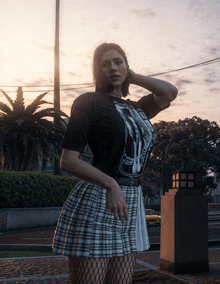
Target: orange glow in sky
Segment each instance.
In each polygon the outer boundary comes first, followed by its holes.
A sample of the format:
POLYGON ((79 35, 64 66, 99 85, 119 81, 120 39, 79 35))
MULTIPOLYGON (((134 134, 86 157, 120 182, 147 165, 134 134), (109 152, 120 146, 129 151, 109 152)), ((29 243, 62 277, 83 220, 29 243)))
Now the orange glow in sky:
MULTIPOLYGON (((128 57, 130 68, 136 72, 145 75, 149 75, 179 68, 220 57, 220 35, 219 31, 220 21, 220 2, 215 0, 180 0, 176 1, 168 0, 135 0, 105 0, 83 0, 79 1, 67 0, 60 0, 60 76, 61 84, 92 83, 91 69, 93 52, 96 46, 103 42, 113 42, 119 44, 125 51, 128 57)), ((0 86, 7 85, 19 86, 36 85, 53 85, 54 55, 55 16, 55 0, 19 0, 8 0, 0 2, 1 17, 0 66, 1 70, 0 79, 0 86)), ((216 63, 205 66, 159 76, 157 78, 166 80, 178 87, 179 91, 178 97, 169 108, 154 118, 152 122, 163 120, 170 121, 195 116, 217 122, 220 126, 220 114, 219 110, 220 100, 219 90, 220 64, 216 63)), ((68 114, 73 101, 78 95, 88 91, 93 91, 94 87, 85 89, 61 91, 61 109, 68 114)), ((133 85, 130 89, 130 98, 136 100, 149 92, 133 85)), ((33 100, 39 93, 24 92, 24 96, 27 103, 33 100)), ((46 96, 47 101, 53 102, 53 91, 46 96)), ((16 91, 16 88, 0 87, 5 91, 16 91)), ((10 97, 15 98, 16 92, 9 92, 10 97)), ((0 101, 6 102, 5 98, 0 93, 0 101)), ((48 87, 38 88, 42 90, 53 89, 48 87)))

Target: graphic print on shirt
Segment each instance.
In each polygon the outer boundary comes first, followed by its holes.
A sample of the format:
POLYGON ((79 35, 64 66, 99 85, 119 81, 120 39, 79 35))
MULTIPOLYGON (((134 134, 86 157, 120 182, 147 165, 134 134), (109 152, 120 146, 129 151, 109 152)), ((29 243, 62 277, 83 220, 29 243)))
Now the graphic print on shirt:
POLYGON ((120 162, 119 171, 125 176, 131 176, 135 177, 139 176, 143 173, 145 166, 154 144, 155 140, 155 133, 153 127, 141 109, 135 109, 130 105, 124 104, 117 101, 113 101, 118 112, 124 120, 125 124, 125 143, 124 152, 120 162))

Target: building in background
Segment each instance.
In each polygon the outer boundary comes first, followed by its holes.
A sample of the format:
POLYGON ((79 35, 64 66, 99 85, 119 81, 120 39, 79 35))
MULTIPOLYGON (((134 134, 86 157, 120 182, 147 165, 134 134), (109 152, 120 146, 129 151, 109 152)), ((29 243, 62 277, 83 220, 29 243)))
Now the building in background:
POLYGON ((213 203, 220 203, 220 173, 214 173, 214 183, 218 184, 217 185, 217 188, 212 190, 212 191, 211 195, 213 199, 213 203))

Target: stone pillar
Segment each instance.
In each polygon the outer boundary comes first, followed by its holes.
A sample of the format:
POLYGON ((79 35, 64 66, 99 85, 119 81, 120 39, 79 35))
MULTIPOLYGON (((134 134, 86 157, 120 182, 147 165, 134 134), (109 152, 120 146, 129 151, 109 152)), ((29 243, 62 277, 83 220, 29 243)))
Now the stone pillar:
POLYGON ((201 272, 209 271, 208 256, 208 202, 207 197, 197 190, 195 189, 179 189, 170 189, 165 195, 161 197, 161 229, 160 252, 160 269, 171 272, 175 274, 201 272))

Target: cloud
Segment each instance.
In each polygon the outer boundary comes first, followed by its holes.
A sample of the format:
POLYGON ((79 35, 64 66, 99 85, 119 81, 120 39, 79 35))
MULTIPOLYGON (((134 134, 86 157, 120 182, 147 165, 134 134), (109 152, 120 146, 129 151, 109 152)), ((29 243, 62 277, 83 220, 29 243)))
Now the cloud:
POLYGON ((206 70, 205 71, 208 77, 214 78, 216 75, 216 70, 212 67, 213 68, 208 67, 204 69, 206 70))
POLYGON ((169 46, 168 44, 168 48, 172 49, 174 51, 178 49, 173 45, 171 43, 169 46))
POLYGON ((118 29, 120 26, 120 24, 115 22, 111 22, 113 23, 110 23, 111 27, 111 29, 115 30, 119 30, 118 29))
POLYGON ((66 97, 70 97, 74 99, 80 95, 81 94, 88 92, 93 92, 94 90, 94 86, 87 88, 80 88, 82 87, 76 88, 78 87, 74 88, 75 87, 71 88, 67 88, 70 90, 63 90, 63 96, 66 97))
POLYGON ((192 16, 200 18, 202 20, 212 20, 213 18, 218 19, 220 18, 219 13, 220 2, 218 1, 197 0, 196 0, 191 0, 188 5, 188 7, 189 11, 194 13, 194 15, 192 16))
POLYGON ((134 93, 141 94, 142 94, 146 92, 146 90, 139 88, 141 89, 137 89, 133 90, 136 92, 134 93))
POLYGON ((218 80, 211 79, 208 78, 203 80, 204 82, 204 83, 208 84, 212 84, 217 82, 218 80))
POLYGON ((178 94, 178 96, 183 96, 187 94, 185 91, 179 91, 178 94))
POLYGON ((215 57, 214 56, 216 57, 219 56, 220 48, 220 46, 206 46, 205 49, 206 52, 207 50, 208 55, 215 57))
POLYGON ((85 89, 78 89, 66 91, 63 91, 61 94, 61 109, 65 111, 68 115, 70 112, 70 111, 72 104, 77 97, 84 93, 89 92, 93 92, 94 90, 94 88, 87 88, 85 89))
POLYGON ((74 72, 70 71, 69 70, 68 74, 73 77, 82 77, 82 76, 74 72))
POLYGON ((177 75, 175 74, 165 74, 161 76, 164 76, 165 79, 170 80, 174 80, 175 79, 177 75))
POLYGON ((141 18, 154 18, 156 17, 156 13, 151 9, 147 9, 143 10, 139 9, 133 9, 128 12, 130 12, 141 18))
POLYGON ((216 92, 220 93, 220 89, 218 88, 211 88, 208 90, 212 93, 216 92))
POLYGON ((216 84, 215 89, 217 86, 218 83, 219 85, 219 74, 218 69, 215 69, 214 66, 212 68, 208 67, 210 68, 205 69, 205 72, 203 76, 203 83, 207 85, 208 86, 210 86, 210 88, 214 88, 214 86, 212 85, 216 84))
POLYGON ((24 84, 23 80, 21 79, 13 79, 13 81, 19 83, 20 84, 24 84))
MULTIPOLYGON (((33 44, 40 47, 41 48, 45 50, 48 50, 54 52, 54 47, 48 46, 43 45, 36 42, 32 42, 32 44, 33 44)), ((59 50, 59 54, 65 57, 69 57, 61 50, 59 50)))
POLYGON ((215 88, 210 88, 209 91, 204 94, 203 97, 213 97, 211 98, 216 97, 216 93, 218 96, 220 92, 220 88, 217 88, 213 87, 215 88))
POLYGON ((177 82, 175 84, 175 86, 179 89, 181 89, 184 85, 188 84, 192 84, 193 82, 193 81, 186 79, 181 79, 177 80, 177 82))
POLYGON ((129 91, 130 92, 129 99, 131 99, 135 101, 139 100, 142 97, 149 94, 150 92, 148 90, 137 86, 131 85, 129 91))
MULTIPOLYGON (((184 85, 185 86, 189 84, 191 84, 195 83, 191 80, 187 79, 177 79, 175 75, 167 74, 164 75, 164 76, 167 81, 172 81, 172 82, 178 89, 178 97, 187 95, 187 93, 184 89, 184 85)), ((136 100, 141 97, 146 95, 150 93, 151 92, 143 88, 135 86, 132 85, 130 88, 130 93, 133 99, 134 98, 136 100)))
POLYGON ((176 102, 171 102, 171 105, 174 106, 182 106, 180 107, 185 106, 190 106, 191 104, 192 103, 182 102, 178 102, 174 101, 176 102))
POLYGON ((52 72, 51 75, 51 79, 49 79, 39 78, 35 80, 30 83, 25 84, 29 86, 44 85, 53 85, 54 83, 54 82, 52 78, 52 72))

